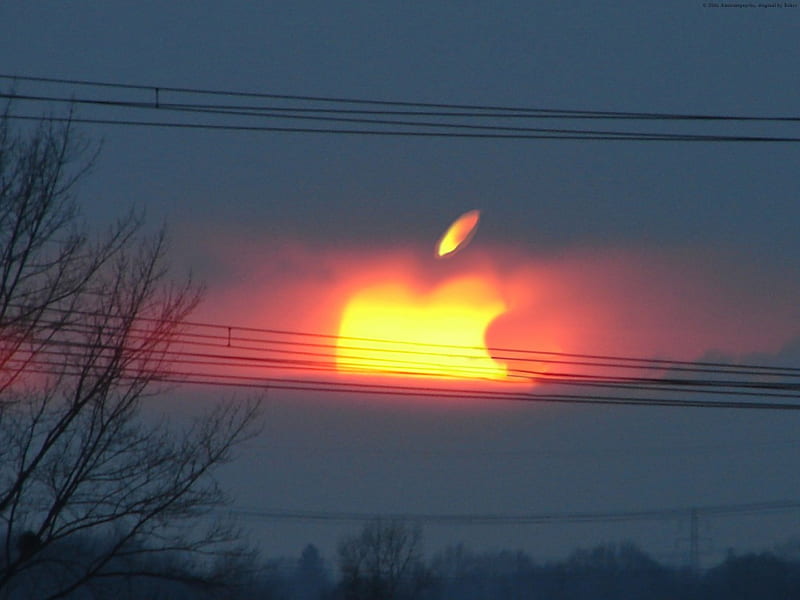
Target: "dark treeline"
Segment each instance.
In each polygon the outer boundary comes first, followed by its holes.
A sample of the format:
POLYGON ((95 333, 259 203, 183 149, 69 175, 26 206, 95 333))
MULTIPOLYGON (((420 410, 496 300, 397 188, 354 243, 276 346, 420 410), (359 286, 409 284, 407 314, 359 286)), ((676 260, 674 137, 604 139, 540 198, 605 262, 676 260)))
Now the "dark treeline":
MULTIPOLYGON (((719 565, 700 571, 661 564, 633 544, 624 542, 577 550, 563 560, 540 562, 521 551, 474 552, 463 545, 452 546, 424 561, 414 548, 404 555, 374 547, 375 564, 362 564, 355 574, 343 552, 345 544, 339 545, 338 560, 333 564, 324 564, 314 546, 307 546, 300 559, 273 561, 261 578, 258 598, 282 600, 390 600, 702 600, 797 600, 800 596, 800 554, 790 550, 744 554, 730 553, 719 565), (392 556, 405 562, 405 571, 399 574, 391 565, 392 556)), ((363 540, 363 535, 352 538, 363 540)))
MULTIPOLYGON (((797 600, 800 596, 800 547, 796 543, 771 552, 743 554, 730 553, 719 565, 700 571, 661 564, 630 542, 610 544, 577 550, 563 560, 540 562, 521 551, 476 552, 459 543, 425 559, 421 552, 421 528, 404 522, 375 521, 341 542, 335 558, 327 561, 313 544, 307 545, 297 557, 231 563, 229 579, 220 585, 210 586, 204 582, 202 569, 219 569, 219 564, 201 564, 180 553, 162 554, 158 559, 147 555, 118 564, 119 571, 127 571, 130 576, 96 581, 62 597, 69 599, 112 598, 119 600, 138 598, 186 600, 213 598, 276 600, 706 600, 797 600), (164 560, 172 570, 191 576, 165 579, 142 576, 146 572, 163 572, 169 569, 148 569, 145 561, 164 560)), ((51 549, 46 561, 1 597, 10 599, 37 598, 50 587, 50 579, 65 575, 61 571, 75 566, 90 544, 100 544, 104 541, 84 539, 81 544, 51 549)))

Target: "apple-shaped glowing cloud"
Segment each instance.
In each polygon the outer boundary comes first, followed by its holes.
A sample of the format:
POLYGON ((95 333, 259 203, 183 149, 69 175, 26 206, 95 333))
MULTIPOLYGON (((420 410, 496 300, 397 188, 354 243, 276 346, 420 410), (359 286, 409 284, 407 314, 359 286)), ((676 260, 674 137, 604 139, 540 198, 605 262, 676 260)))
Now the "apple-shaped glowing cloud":
POLYGON ((492 359, 485 345, 485 332, 490 323, 506 310, 506 305, 496 292, 491 282, 481 277, 472 276, 453 279, 444 283, 429 293, 420 292, 399 281, 363 289, 350 298, 342 314, 337 343, 337 367, 340 371, 479 379, 503 379, 506 375, 506 367, 492 359))

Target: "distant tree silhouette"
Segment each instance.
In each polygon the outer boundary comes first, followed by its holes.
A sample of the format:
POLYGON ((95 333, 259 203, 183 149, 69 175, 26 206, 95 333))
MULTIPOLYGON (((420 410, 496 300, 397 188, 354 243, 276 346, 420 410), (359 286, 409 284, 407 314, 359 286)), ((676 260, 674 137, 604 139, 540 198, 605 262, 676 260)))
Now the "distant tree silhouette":
POLYGON ((721 564, 708 571, 704 578, 704 596, 709 599, 742 600, 791 600, 800 598, 800 565, 783 560, 772 553, 766 552, 758 554, 731 555, 721 564))
POLYGON ((571 554, 562 565, 564 580, 564 588, 571 591, 578 598, 590 597, 599 600, 636 600, 669 598, 674 596, 674 583, 667 570, 632 543, 627 542, 619 544, 603 544, 587 550, 578 550, 571 554))
POLYGON ((506 551, 476 553, 471 551, 461 543, 447 548, 432 559, 431 565, 439 590, 438 599, 481 600, 491 598, 507 598, 517 600, 532 598, 539 598, 536 594, 540 588, 535 566, 528 555, 520 551, 506 551))
POLYGON ((397 520, 376 520, 366 524, 359 534, 343 539, 338 548, 339 563, 341 574, 340 591, 341 597, 347 600, 394 600, 420 598, 426 589, 431 586, 431 577, 422 560, 422 534, 420 526, 397 520))
POLYGON ((330 586, 329 578, 321 555, 317 547, 312 544, 308 544, 304 548, 298 561, 295 573, 294 596, 297 600, 319 600, 323 594, 330 586))

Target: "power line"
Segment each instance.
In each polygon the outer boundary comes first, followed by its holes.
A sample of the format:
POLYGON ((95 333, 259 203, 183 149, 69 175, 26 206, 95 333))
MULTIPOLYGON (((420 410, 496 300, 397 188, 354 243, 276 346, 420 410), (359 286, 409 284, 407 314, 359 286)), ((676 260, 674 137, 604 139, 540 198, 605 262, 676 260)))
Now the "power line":
POLYGON ((15 74, 0 74, 0 79, 54 84, 137 90, 151 93, 155 91, 188 94, 268 99, 320 103, 358 104, 384 106, 402 106, 406 107, 474 111, 495 111, 533 115, 556 115, 572 118, 582 116, 589 116, 593 118, 618 118, 672 120, 722 120, 745 121, 800 121, 800 117, 792 116, 758 116, 649 112, 561 109, 534 107, 448 103, 370 99, 346 97, 283 94, 169 86, 136 84, 91 80, 27 76, 15 74))
POLYGON ((786 512, 800 509, 800 500, 785 500, 781 501, 673 507, 639 510, 525 513, 518 514, 500 513, 380 513, 275 509, 261 509, 253 507, 238 506, 225 511, 240 517, 273 521, 331 521, 354 522, 380 520, 397 520, 444 525, 515 525, 647 521, 694 517, 724 516, 786 512))
MULTIPOLYGON (((532 350, 509 349, 497 359, 508 358, 508 379, 494 382, 483 368, 438 366, 436 360, 445 357, 471 358, 468 347, 428 344, 418 351, 411 343, 361 338, 341 338, 328 334, 271 329, 241 328, 210 323, 171 321, 144 316, 124 328, 124 343, 131 367, 154 365, 148 377, 163 382, 259 389, 274 389, 396 396, 406 396, 522 402, 777 410, 798 410, 799 404, 783 401, 800 398, 800 370, 756 365, 737 366, 710 362, 699 368, 688 362, 649 361, 638 358, 536 352, 532 350), (698 368, 706 377, 614 375, 612 371, 638 369, 645 367, 667 371, 680 367, 682 374, 698 368), (589 367, 595 372, 548 372, 537 364, 551 361, 580 368, 589 367), (617 394, 552 392, 553 388, 603 388, 617 390, 617 394), (404 384, 370 381, 369 376, 404 376, 404 384), (179 328, 167 336, 153 337, 153 329, 170 324, 179 328), (305 379, 286 377, 287 370, 307 374, 305 379), (693 400, 674 396, 689 393, 697 395, 693 400), (378 354, 370 345, 369 341, 381 344, 378 354), (360 380, 351 377, 356 372, 368 377, 360 380), (730 379, 745 374, 757 379, 730 379), (758 401, 732 399, 750 396, 758 401), (708 400, 707 396, 724 396, 708 400)), ((74 359, 88 354, 102 368, 105 355, 109 360, 120 349, 115 316, 99 311, 73 311, 84 322, 65 322, 61 314, 67 310, 53 309, 38 325, 57 328, 57 336, 26 338, 32 346, 17 350, 5 362, 6 370, 68 376, 80 374, 69 366, 74 359), (103 342, 103 330, 116 334, 110 342, 103 342)))
MULTIPOLYGON (((371 357, 351 357, 343 362, 334 356, 291 350, 271 351, 270 355, 248 355, 181 350, 180 339, 170 342, 179 349, 168 348, 158 355, 172 367, 194 368, 191 374, 215 375, 209 368, 261 370, 268 368, 295 370, 310 372, 347 373, 363 372, 363 366, 370 363, 371 357), (298 354, 312 358, 287 358, 298 354)), ((800 384, 788 382, 779 382, 660 379, 656 378, 632 378, 624 379, 599 376, 586 376, 594 379, 566 378, 552 378, 543 373, 535 381, 540 384, 604 388, 631 391, 675 392, 730 396, 748 396, 762 398, 800 398, 800 384)), ((64 359, 70 356, 69 348, 85 349, 95 352, 104 350, 114 351, 117 346, 111 345, 104 347, 92 342, 48 341, 48 348, 38 350, 17 359, 27 365, 31 359, 38 365, 60 365, 55 359, 64 359), (49 361, 42 361, 41 356, 54 357, 49 361)), ((384 375, 420 376, 420 367, 432 369, 431 364, 384 359, 387 364, 378 374, 384 375)), ((489 376, 486 371, 478 369, 450 369, 449 374, 452 380, 474 381, 489 376)), ((509 376, 518 382, 530 383, 534 379, 524 371, 510 370, 509 376)), ((231 377, 244 381, 263 381, 265 377, 273 378, 274 374, 251 376, 235 374, 231 377)), ((133 335, 131 341, 147 341, 146 337, 133 335)), ((467 394, 472 390, 456 390, 467 394)))
MULTIPOLYGON (((261 377, 221 374, 210 374, 205 372, 169 370, 165 372, 151 372, 143 376, 151 381, 169 384, 185 384, 236 388, 241 389, 300 391, 375 396, 447 399, 467 401, 498 401, 528 404, 556 404, 618 406, 696 408, 739 410, 800 411, 800 403, 780 402, 760 402, 729 400, 711 401, 664 397, 656 398, 621 396, 574 394, 518 393, 481 390, 477 388, 453 388, 422 385, 378 384, 319 379, 296 379, 270 376, 261 377)), ((31 362, 25 369, 26 373, 50 376, 83 376, 87 374, 81 369, 60 363, 45 362, 31 362)), ((137 380, 137 375, 121 373, 120 381, 137 380)), ((731 391, 730 396, 738 395, 731 391)))
MULTIPOLYGON (((231 353, 238 350, 237 346, 225 346, 223 351, 219 345, 184 341, 180 335, 170 340, 171 347, 163 352, 166 360, 173 364, 259 369, 270 366, 339 372, 363 370, 364 366, 383 366, 382 373, 411 375, 420 373, 418 367, 429 367, 431 363, 393 358, 374 358, 368 355, 347 355, 343 358, 337 355, 281 348, 277 349, 261 349, 258 354, 231 353), (206 347, 217 352, 182 349, 185 345, 206 347), (299 355, 306 358, 291 358, 299 355)), ((576 374, 569 376, 544 372, 509 368, 508 375, 512 380, 560 385, 587 386, 634 390, 673 391, 678 390, 714 394, 795 398, 800 392, 800 384, 789 381, 764 381, 621 377, 576 374)), ((36 350, 36 355, 68 356, 68 348, 115 351, 116 346, 112 344, 104 347, 93 341, 47 340, 49 349, 36 350)), ((490 375, 487 370, 476 368, 451 368, 451 374, 461 374, 464 379, 474 379, 490 375)), ((149 342, 147 335, 132 331, 127 335, 130 342, 149 342)), ((431 354, 432 361, 438 357, 431 354)))
MULTIPOLYGON (((467 354, 443 353, 420 350, 420 357, 404 343, 399 349, 385 348, 392 340, 379 340, 384 346, 377 358, 368 345, 355 345, 353 340, 342 347, 348 349, 344 355, 339 353, 340 338, 333 343, 298 341, 292 338, 336 338, 324 334, 248 328, 246 337, 233 333, 236 328, 207 323, 186 322, 180 331, 161 341, 156 355, 165 370, 160 376, 182 382, 257 388, 280 385, 284 389, 310 389, 393 395, 422 395, 435 393, 445 397, 524 401, 578 403, 579 397, 574 394, 529 393, 512 382, 553 386, 604 388, 632 392, 696 394, 735 397, 795 399, 800 396, 800 383, 791 379, 799 376, 796 369, 749 365, 744 370, 728 364, 716 369, 704 367, 698 370, 720 376, 755 374, 759 379, 712 379, 607 375, 608 370, 640 368, 644 363, 574 361, 577 366, 588 365, 602 373, 555 373, 509 365, 506 380, 494 382, 486 389, 489 372, 473 367, 438 368, 436 360, 444 356, 471 357, 467 354), (285 371, 342 376, 357 373, 380 376, 433 376, 448 388, 415 379, 412 386, 346 383, 351 387, 342 388, 340 380, 285 380, 285 371), (289 339, 260 338, 253 336, 260 331, 290 335, 289 339), (452 383, 467 382, 470 387, 453 388, 452 383), (253 341, 255 345, 239 345, 240 339, 253 341), (202 329, 214 331, 223 330, 224 334, 202 333, 202 329)), ((92 337, 100 330, 90 323, 66 325, 57 318, 52 324, 60 328, 60 338, 30 339, 35 348, 26 352, 19 351, 7 366, 22 369, 37 366, 40 370, 59 369, 66 360, 83 352, 99 357, 117 350, 117 341, 104 345, 92 337)), ((595 403, 740 408, 794 409, 791 403, 739 402, 708 400, 690 402, 660 395, 655 397, 595 396, 590 396, 595 403)), ((127 350, 135 356, 139 346, 148 347, 155 341, 150 330, 140 324, 126 329, 127 350)), ((81 311, 87 318, 114 319, 100 312, 81 311)), ((548 363, 539 356, 528 356, 515 362, 548 363)), ((664 362, 650 367, 669 370, 673 367, 664 362)), ((646 361, 629 357, 613 357, 621 361, 646 361)), ((143 318, 139 320, 163 325, 159 320, 143 318)), ((691 363, 683 363, 684 372, 692 369, 691 363)), ((565 359, 556 362, 567 365, 572 361, 565 359)))
MULTIPOLYGON (((570 110, 459 104, 393 101, 273 94, 151 86, 92 81, 0 75, 0 78, 37 83, 90 86, 102 89, 113 88, 153 93, 153 101, 129 100, 9 93, 0 95, 10 100, 80 104, 96 107, 132 110, 154 110, 224 118, 229 122, 200 120, 153 120, 100 117, 50 118, 56 122, 70 122, 86 124, 229 131, 384 136, 484 139, 712 142, 745 142, 794 143, 800 141, 800 137, 788 135, 746 135, 652 132, 596 129, 554 128, 499 125, 485 120, 515 118, 648 120, 666 122, 687 121, 800 122, 800 117, 783 117, 681 114, 570 110), (302 104, 298 106, 235 106, 204 103, 161 102, 161 93, 243 97, 302 104), (269 124, 230 122, 231 118, 286 120, 309 120, 333 125, 329 127, 303 127, 269 124), (355 105, 424 109, 424 111, 357 110, 337 107, 355 105), (413 120, 365 118, 364 114, 385 117, 402 115, 413 120), (430 121, 430 117, 458 118, 462 121, 430 121), (338 123, 361 127, 333 127, 338 123), (475 123, 473 119, 483 119, 484 123, 475 123), (324 107, 306 105, 324 103, 324 107)), ((8 118, 23 120, 41 120, 39 115, 8 113, 8 118)))
MULTIPOLYGON (((219 341, 220 345, 229 347, 231 341, 241 340, 247 342, 286 344, 332 348, 340 347, 338 342, 345 340, 349 343, 371 343, 391 346, 386 352, 426 354, 417 347, 435 350, 449 350, 443 356, 464 357, 468 356, 456 352, 487 349, 491 354, 499 354, 504 360, 530 360, 543 363, 550 357, 565 359, 556 364, 567 364, 606 367, 645 368, 649 366, 663 370, 775 376, 800 377, 800 367, 782 367, 771 365, 747 363, 733 364, 716 361, 692 361, 584 353, 572 353, 521 348, 491 346, 487 347, 366 337, 361 337, 286 329, 247 326, 206 321, 165 319, 155 317, 137 316, 136 320, 141 323, 170 324, 188 328, 203 329, 222 332, 217 334, 205 334, 189 331, 180 332, 179 335, 219 341), (241 332, 250 336, 261 334, 281 337, 322 340, 330 343, 317 344, 310 342, 283 341, 272 338, 247 337, 233 332, 241 332), (529 357, 521 359, 516 354, 529 357)), ((70 314, 103 319, 115 319, 116 315, 100 310, 62 309, 48 306, 47 311, 59 314, 70 314)), ((370 347, 345 347, 349 349, 375 350, 370 347)), ((61 321, 55 320, 52 324, 64 325, 61 321)), ((11 305, 12 308, 24 308, 19 305, 11 305)))
MULTIPOLYGON (((428 138, 492 139, 501 140, 563 140, 668 142, 737 142, 760 143, 800 143, 800 137, 703 135, 681 134, 642 134, 627 132, 620 132, 613 134, 523 134, 416 131, 401 131, 395 130, 292 127, 176 122, 123 119, 111 119, 47 116, 44 120, 59 123, 77 123, 82 124, 177 129, 260 133, 294 133, 428 138)), ((41 121, 44 117, 35 115, 10 114, 5 117, 16 120, 41 121)))
MULTIPOLYGON (((294 109, 284 108, 277 112, 271 108, 259 108, 253 107, 246 110, 237 110, 217 108, 212 105, 203 105, 151 103, 91 99, 68 97, 51 97, 0 93, 0 98, 14 100, 43 101, 76 104, 87 104, 109 107, 181 112, 196 114, 207 114, 231 116, 241 116, 278 119, 293 119, 317 121, 333 123, 352 123, 370 126, 391 126, 457 129, 502 132, 512 132, 520 134, 595 136, 608 136, 637 139, 647 136, 668 140, 690 138, 699 138, 707 136, 691 136, 684 134, 625 132, 621 131, 561 129, 511 126, 485 125, 468 123, 416 121, 404 121, 384 119, 372 119, 341 116, 329 116, 311 115, 306 113, 292 114, 294 109)), ((325 112, 343 114, 328 108, 325 112)), ((388 114, 374 111, 372 114, 388 114)))
MULTIPOLYGON (((332 109, 310 109, 318 113, 323 110, 340 116, 325 116, 307 114, 308 110, 304 111, 283 107, 279 110, 269 107, 249 107, 245 110, 235 110, 208 105, 138 102, 92 99, 68 97, 38 96, 0 93, 2 99, 97 105, 105 107, 168 111, 183 113, 266 118, 284 120, 308 120, 320 122, 357 124, 369 126, 387 126, 438 128, 457 130, 501 132, 517 136, 531 135, 596 137, 608 136, 613 138, 641 140, 650 139, 689 141, 720 141, 732 136, 714 136, 687 134, 653 133, 602 130, 564 129, 491 125, 452 122, 410 121, 358 118, 341 115, 348 114, 332 109)), ((113 120, 117 124, 146 124, 158 126, 154 122, 113 120)), ((766 141, 768 138, 746 137, 740 141, 766 141)), ((794 138, 771 138, 774 141, 794 141, 794 138)), ((371 114, 390 114, 374 110, 371 114)), ((292 128, 298 132, 308 132, 301 128, 292 128)), ((550 113, 549 117, 562 117, 550 113)), ((454 116, 464 116, 453 112, 454 116)), ((104 120, 109 125, 111 120, 104 120)), ((253 130, 260 130, 256 125, 253 130)), ((339 130, 325 130, 334 132, 339 130)))

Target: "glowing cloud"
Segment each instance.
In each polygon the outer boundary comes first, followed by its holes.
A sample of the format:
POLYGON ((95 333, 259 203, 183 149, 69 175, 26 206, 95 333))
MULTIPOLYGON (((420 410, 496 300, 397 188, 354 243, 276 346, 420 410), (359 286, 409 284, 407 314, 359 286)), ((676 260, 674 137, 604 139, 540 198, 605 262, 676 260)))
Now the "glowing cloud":
POLYGON ((419 292, 404 284, 393 282, 361 290, 350 299, 343 311, 337 345, 337 366, 340 371, 481 379, 502 379, 506 374, 506 368, 491 357, 485 345, 486 327, 507 308, 497 295, 489 281, 480 277, 462 277, 445 282, 428 294, 419 292))
MULTIPOLYGON (((781 268, 770 269, 746 256, 706 253, 697 261, 697 249, 650 252, 591 248, 543 256, 524 250, 485 245, 471 253, 468 261, 438 261, 422 248, 368 246, 332 247, 292 240, 262 241, 214 233, 202 236, 210 242, 200 248, 215 260, 208 262, 217 279, 197 313, 197 320, 290 332, 285 341, 251 353, 259 361, 241 366, 219 366, 219 372, 256 374, 260 377, 283 376, 367 381, 392 372, 426 380, 424 386, 438 386, 443 377, 470 377, 474 386, 536 385, 563 372, 580 375, 605 374, 587 366, 554 364, 546 353, 558 352, 684 360, 696 360, 714 354, 739 357, 759 353, 774 353, 800 334, 800 320, 797 311, 800 283, 781 268), (434 344, 452 344, 471 348, 466 352, 434 344)), ((195 233, 186 243, 197 247, 195 233)))
POLYGON ((449 227, 440 239, 436 247, 436 256, 439 258, 450 256, 467 245, 476 232, 480 216, 480 210, 472 210, 463 214, 454 222, 449 227))

